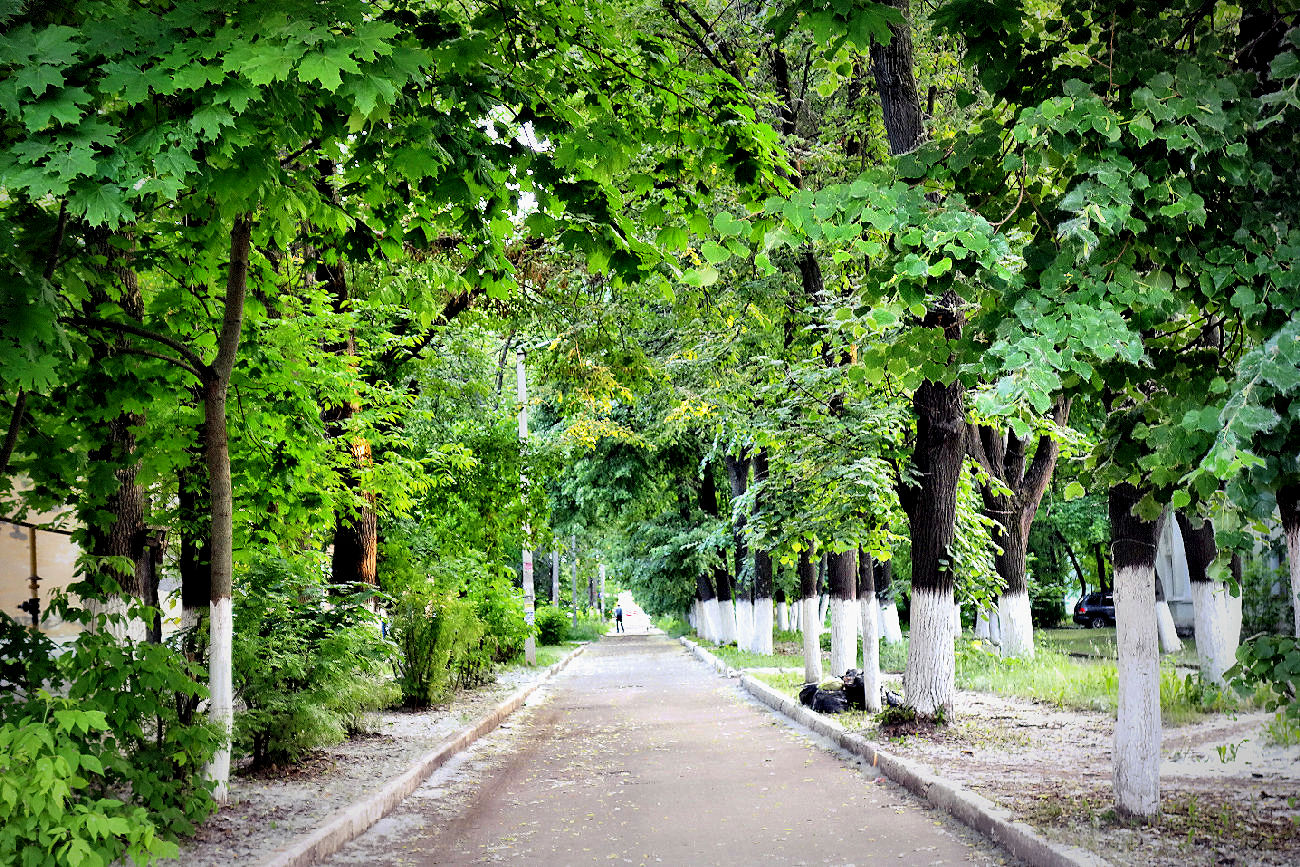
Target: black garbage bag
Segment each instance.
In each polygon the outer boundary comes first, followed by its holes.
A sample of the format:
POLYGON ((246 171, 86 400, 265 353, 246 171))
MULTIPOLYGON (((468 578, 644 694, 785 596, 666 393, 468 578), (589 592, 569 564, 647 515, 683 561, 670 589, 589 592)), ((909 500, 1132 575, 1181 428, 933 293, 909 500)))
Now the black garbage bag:
POLYGON ((799 695, 800 703, 820 713, 840 713, 847 712, 850 708, 842 690, 828 690, 820 688, 817 683, 807 683, 801 689, 799 695))
POLYGON ((865 694, 865 683, 861 671, 851 668, 843 677, 843 690, 844 696, 851 709, 866 711, 865 694))

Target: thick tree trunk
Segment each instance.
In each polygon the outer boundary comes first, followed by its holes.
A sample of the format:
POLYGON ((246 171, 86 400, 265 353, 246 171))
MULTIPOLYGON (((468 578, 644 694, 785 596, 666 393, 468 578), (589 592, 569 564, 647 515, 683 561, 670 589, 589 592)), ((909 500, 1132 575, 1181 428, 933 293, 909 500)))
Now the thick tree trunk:
MULTIPOLYGON (((119 640, 143 641, 147 634, 146 622, 126 616, 130 599, 146 600, 149 596, 150 556, 146 547, 145 504, 144 490, 138 479, 140 464, 135 433, 146 421, 143 413, 121 411, 107 418, 89 455, 91 487, 108 492, 104 499, 88 500, 80 518, 86 529, 86 551, 94 557, 125 557, 133 564, 128 572, 98 567, 87 577, 96 587, 97 599, 87 600, 90 608, 104 618, 103 628, 119 640), (111 516, 106 522, 100 515, 111 516)), ((108 233, 99 233, 93 240, 94 249, 108 260, 103 276, 116 285, 117 293, 111 296, 97 286, 90 294, 93 307, 115 302, 127 317, 139 324, 143 318, 143 297, 127 254, 112 245, 108 233)), ((117 407, 104 404, 122 391, 122 383, 103 374, 103 364, 121 352, 126 340, 99 338, 92 342, 92 367, 86 383, 92 399, 110 413, 117 407)))
POLYGON ((862 641, 862 674, 867 712, 880 711, 879 632, 878 627, 879 613, 874 584, 874 566, 870 557, 863 549, 857 551, 857 591, 862 641))
POLYGON ((695 628, 702 639, 715 644, 721 643, 719 636, 718 613, 718 605, 715 591, 712 584, 705 573, 701 572, 697 577, 697 598, 699 605, 699 617, 695 628))
POLYGON ((1133 515, 1132 510, 1143 495, 1135 486, 1125 483, 1110 489, 1109 507, 1114 565, 1114 598, 1116 610, 1118 657, 1118 709, 1113 756, 1113 780, 1117 812, 1122 816, 1148 821, 1159 811, 1159 774, 1161 733, 1159 660, 1155 611, 1155 565, 1156 537, 1154 524, 1133 515))
MULTIPOLYGON (((952 624, 954 577, 951 571, 950 552, 954 543, 957 489, 965 455, 965 390, 958 379, 948 386, 928 379, 917 388, 912 401, 918 424, 912 464, 918 485, 905 485, 900 493, 908 517, 912 548, 911 640, 904 677, 905 700, 918 714, 951 716, 955 691, 955 665, 952 624)), ((926 327, 941 328, 949 339, 959 338, 962 325, 957 296, 951 290, 925 316, 926 327)))
POLYGON ((817 619, 817 610, 818 606, 816 568, 813 558, 813 553, 808 547, 800 551, 797 568, 800 584, 803 649, 805 661, 805 683, 819 682, 822 677, 820 638, 820 623, 817 619))
POLYGON ((1217 555, 1213 524, 1208 519, 1195 528, 1183 512, 1177 512, 1177 520, 1184 542, 1194 609, 1194 632, 1202 679, 1225 687, 1224 672, 1234 664, 1239 638, 1239 624, 1234 628, 1229 594, 1222 582, 1211 580, 1209 569, 1217 555))
POLYGON ((1277 498, 1288 557, 1288 567, 1291 602, 1293 610, 1295 637, 1300 638, 1300 484, 1285 484, 1278 489, 1277 498))
POLYGON ((892 155, 908 153, 915 149, 926 137, 914 73, 913 50, 909 9, 910 0, 886 0, 886 4, 892 6, 902 12, 904 19, 901 24, 890 26, 891 40, 886 46, 873 42, 870 51, 873 72, 881 101, 883 119, 892 155))
POLYGON ((208 765, 208 776, 215 784, 213 794, 218 804, 227 801, 230 758, 230 743, 233 733, 232 645, 233 639, 232 585, 233 569, 233 501, 227 431, 226 398, 240 340, 251 248, 251 224, 247 217, 239 217, 232 227, 224 314, 216 358, 204 378, 205 439, 204 450, 211 495, 211 558, 209 718, 222 736, 223 743, 208 765))
POLYGON ((855 549, 828 555, 829 582, 831 602, 831 652, 830 675, 840 676, 850 669, 856 667, 858 626, 860 615, 856 601, 857 555, 855 549))
POLYGON ((1157 571, 1155 578, 1155 590, 1156 600, 1155 604, 1158 638, 1161 652, 1167 654, 1176 654, 1182 650, 1182 643, 1177 634, 1176 627, 1172 617, 1172 613, 1165 597, 1160 576, 1157 571))

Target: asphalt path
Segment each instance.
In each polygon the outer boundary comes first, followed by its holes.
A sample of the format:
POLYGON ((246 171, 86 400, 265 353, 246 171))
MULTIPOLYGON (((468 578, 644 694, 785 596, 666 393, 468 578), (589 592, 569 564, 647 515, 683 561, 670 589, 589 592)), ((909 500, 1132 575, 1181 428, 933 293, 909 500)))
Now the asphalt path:
POLYGON ((337 865, 416 865, 516 863, 534 865, 620 864, 723 865, 1006 864, 1010 857, 954 820, 931 809, 863 764, 785 723, 688 655, 678 643, 654 632, 639 609, 625 604, 627 632, 598 641, 505 724, 438 772, 399 807, 326 863, 337 865))

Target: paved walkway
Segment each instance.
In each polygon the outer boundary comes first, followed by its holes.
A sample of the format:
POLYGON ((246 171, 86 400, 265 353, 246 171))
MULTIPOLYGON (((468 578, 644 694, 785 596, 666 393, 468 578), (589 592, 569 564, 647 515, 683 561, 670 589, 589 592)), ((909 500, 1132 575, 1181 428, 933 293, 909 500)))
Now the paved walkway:
POLYGON ((637 629, 638 634, 610 635, 593 646, 544 690, 545 694, 436 775, 391 814, 327 862, 335 865, 516 863, 534 865, 610 864, 670 865, 837 864, 1004 864, 1008 857, 957 822, 922 805, 909 794, 857 764, 821 749, 745 697, 734 687, 687 655, 675 641, 637 629))

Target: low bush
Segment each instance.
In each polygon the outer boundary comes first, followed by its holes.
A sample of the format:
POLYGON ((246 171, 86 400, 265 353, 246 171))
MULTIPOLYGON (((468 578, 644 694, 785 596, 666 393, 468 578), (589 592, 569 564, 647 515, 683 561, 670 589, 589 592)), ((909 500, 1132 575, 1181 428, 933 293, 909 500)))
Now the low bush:
POLYGON ((538 632, 538 642, 543 645, 559 645, 568 639, 570 626, 570 616, 561 609, 551 606, 545 606, 536 612, 536 624, 538 632))
POLYGON ((569 636, 570 640, 583 641, 596 641, 609 631, 609 622, 594 611, 580 613, 576 625, 571 626, 569 636))
POLYGON ((107 750, 103 743, 110 730, 104 712, 80 709, 70 700, 53 699, 47 693, 39 697, 50 711, 48 718, 0 724, 0 863, 19 865, 132 863, 142 865, 179 855, 177 845, 160 837, 147 809, 102 794, 110 785, 105 763, 107 750))
POLYGON ((654 619, 654 625, 670 637, 675 638, 692 634, 693 630, 687 621, 681 619, 676 617, 665 616, 654 619))
POLYGON ((400 602, 394 611, 391 632, 400 652, 397 666, 402 702, 410 707, 425 707, 444 699, 454 687, 458 670, 482 635, 482 626, 469 602, 460 598, 434 595, 420 596, 412 594, 400 602))
POLYGON ((338 742, 364 728, 365 714, 396 702, 399 693, 391 678, 392 646, 381 638, 377 621, 368 606, 375 593, 367 587, 343 593, 344 588, 329 585, 307 564, 294 564, 277 557, 258 560, 238 584, 235 605, 235 640, 233 656, 235 694, 243 706, 235 718, 235 748, 256 767, 294 761, 310 750, 338 742))

